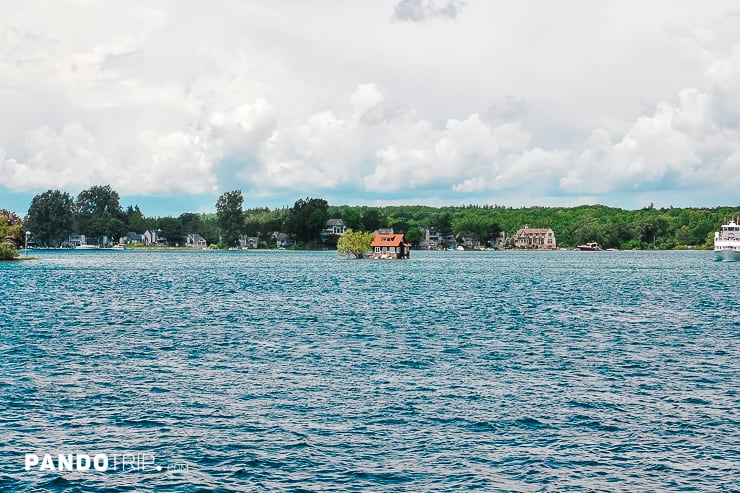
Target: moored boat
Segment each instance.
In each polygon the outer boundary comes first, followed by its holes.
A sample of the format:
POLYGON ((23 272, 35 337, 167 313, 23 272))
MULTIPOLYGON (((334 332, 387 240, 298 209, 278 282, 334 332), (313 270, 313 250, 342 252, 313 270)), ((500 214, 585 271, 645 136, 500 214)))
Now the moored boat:
POLYGON ((590 242, 582 245, 578 245, 578 249, 582 251, 601 251, 602 249, 598 244, 597 242, 590 242))
POLYGON ((714 252, 718 261, 740 261, 740 227, 735 220, 730 220, 729 222, 721 226, 720 230, 715 232, 714 241, 714 252))

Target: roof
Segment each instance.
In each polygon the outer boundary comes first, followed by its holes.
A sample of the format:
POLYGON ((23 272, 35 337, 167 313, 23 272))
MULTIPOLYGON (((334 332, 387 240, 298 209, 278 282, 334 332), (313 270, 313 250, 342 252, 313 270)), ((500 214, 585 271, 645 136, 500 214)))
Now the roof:
POLYGON ((333 219, 328 219, 326 223, 326 227, 337 226, 344 226, 343 220, 341 219, 331 218, 333 219))
POLYGON ((549 228, 532 228, 524 227, 526 228, 519 229, 516 234, 518 235, 521 234, 542 234, 551 233, 553 229, 549 228))
POLYGON ((376 235, 371 244, 371 247, 396 246, 401 246, 404 242, 404 234, 376 234, 376 235))

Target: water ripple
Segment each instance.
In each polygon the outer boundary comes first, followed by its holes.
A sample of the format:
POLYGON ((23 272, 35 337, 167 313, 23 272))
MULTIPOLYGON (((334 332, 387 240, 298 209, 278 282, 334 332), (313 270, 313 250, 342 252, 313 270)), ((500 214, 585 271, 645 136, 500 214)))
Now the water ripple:
POLYGON ((0 317, 0 491, 6 491, 731 491, 740 489, 739 323, 733 318, 740 301, 736 264, 714 262, 703 252, 617 252, 592 255, 575 252, 418 252, 407 262, 345 262, 329 252, 100 252, 43 252, 37 262, 0 263, 0 291, 5 302, 0 317), (150 454, 164 470, 121 470, 101 472, 23 470, 25 453, 100 453, 124 455, 150 454))

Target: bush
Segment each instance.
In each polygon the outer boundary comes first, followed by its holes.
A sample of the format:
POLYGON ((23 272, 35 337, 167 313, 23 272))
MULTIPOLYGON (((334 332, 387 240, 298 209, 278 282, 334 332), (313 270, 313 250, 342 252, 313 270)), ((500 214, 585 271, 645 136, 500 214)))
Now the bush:
POLYGON ((18 251, 5 243, 0 243, 0 260, 11 260, 19 256, 18 251))

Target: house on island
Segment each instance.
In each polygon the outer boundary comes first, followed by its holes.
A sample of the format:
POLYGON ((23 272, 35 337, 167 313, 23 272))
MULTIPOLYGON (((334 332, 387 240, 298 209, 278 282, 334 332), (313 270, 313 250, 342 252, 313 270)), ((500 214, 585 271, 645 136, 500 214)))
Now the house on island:
POLYGON ((373 251, 373 259, 406 259, 410 258, 410 243, 405 242, 404 234, 384 233, 377 233, 371 244, 373 251))
POLYGON ((205 239, 201 235, 197 233, 191 233, 186 238, 186 246, 194 248, 200 248, 202 249, 207 247, 207 243, 205 239))
POLYGON ((515 233, 514 240, 515 248, 540 249, 556 249, 557 247, 555 235, 551 228, 530 228, 526 224, 524 228, 520 229, 515 233))

